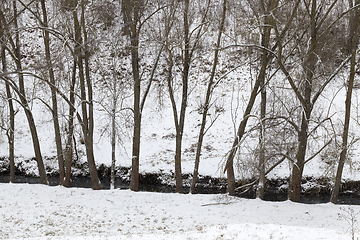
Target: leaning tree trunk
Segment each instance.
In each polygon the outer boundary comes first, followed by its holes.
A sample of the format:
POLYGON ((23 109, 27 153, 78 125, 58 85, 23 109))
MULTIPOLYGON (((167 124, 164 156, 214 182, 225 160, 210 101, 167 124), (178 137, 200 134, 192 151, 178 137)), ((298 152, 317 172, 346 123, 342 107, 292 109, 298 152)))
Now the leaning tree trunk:
POLYGON ((228 182, 227 191, 229 195, 234 196, 235 194, 235 178, 234 169, 233 165, 235 156, 238 149, 238 145, 240 142, 244 134, 248 119, 250 115, 256 99, 261 81, 259 77, 258 77, 252 90, 249 101, 245 110, 242 121, 241 121, 237 131, 237 133, 233 143, 232 147, 227 156, 227 160, 223 171, 227 173, 227 178, 228 182))
POLYGON ((216 47, 214 55, 214 60, 212 70, 208 84, 206 96, 202 116, 202 120, 200 128, 196 153, 195 159, 195 163, 193 175, 193 178, 190 190, 191 193, 195 193, 195 188, 198 176, 198 171, 200 162, 200 158, 203 140, 204 139, 205 129, 207 119, 207 115, 209 108, 210 104, 210 100, 213 92, 214 79, 217 65, 218 64, 219 52, 221 42, 222 34, 224 28, 226 16, 226 10, 227 0, 224 0, 222 4, 223 8, 222 15, 216 47))
MULTIPOLYGON (((356 59, 357 53, 357 48, 359 40, 359 29, 358 31, 359 23, 359 9, 354 9, 350 16, 350 37, 353 39, 350 39, 351 46, 350 47, 351 51, 350 68, 350 72, 347 87, 347 91, 345 103, 345 119, 343 128, 342 145, 342 150, 340 154, 340 158, 338 166, 337 173, 335 178, 335 182, 330 201, 335 204, 337 202, 340 189, 343 168, 345 163, 346 158, 348 149, 348 137, 350 121, 351 109, 351 101, 354 82, 357 62, 356 59)), ((350 6, 348 7, 353 7, 352 0, 349 0, 350 6)), ((356 0, 356 5, 360 3, 356 0)))
MULTIPOLYGON (((88 77, 89 72, 88 63, 88 54, 86 48, 86 42, 85 47, 81 46, 83 45, 82 34, 81 30, 85 25, 84 13, 85 3, 81 0, 81 25, 80 25, 77 14, 76 10, 73 11, 73 16, 75 32, 76 47, 75 54, 77 57, 77 61, 79 73, 80 89, 81 104, 82 114, 82 120, 81 124, 83 135, 86 151, 87 160, 89 167, 90 176, 92 184, 92 188, 95 190, 101 189, 101 185, 99 180, 95 162, 93 144, 93 127, 92 104, 92 94, 91 83, 88 77), (86 93, 86 92, 88 92, 88 98, 86 93), (85 70, 84 67, 84 61, 85 63, 85 70), (89 113, 87 112, 89 107, 89 113)), ((84 28, 83 30, 84 34, 86 31, 84 28)), ((86 36, 85 34, 84 39, 85 41, 86 36)))
MULTIPOLYGON (((35 156, 37 163, 40 179, 40 184, 48 184, 44 163, 43 162, 37 130, 33 116, 33 115, 29 107, 28 101, 26 98, 24 82, 24 77, 22 73, 21 55, 20 46, 20 40, 19 31, 15 31, 15 54, 16 58, 15 62, 18 73, 19 89, 19 96, 20 100, 25 112, 29 126, 32 139, 35 156)), ((14 15, 14 21, 15 29, 18 30, 18 17, 17 19, 18 14, 16 6, 16 1, 13 1, 14 15)))
POLYGON ((317 24, 316 15, 317 8, 316 0, 313 0, 312 3, 310 15, 311 24, 310 31, 311 38, 310 39, 310 44, 305 61, 303 68, 305 74, 305 78, 302 94, 304 102, 302 110, 302 116, 301 125, 300 129, 298 133, 298 145, 296 157, 296 161, 293 166, 292 172, 289 185, 288 196, 289 200, 296 202, 300 202, 301 186, 301 182, 305 161, 307 146, 309 121, 313 107, 314 102, 311 101, 313 79, 315 68, 317 61, 316 51, 318 38, 318 28, 317 24))
POLYGON ((48 29, 47 31, 48 25, 48 21, 45 0, 41 0, 41 6, 43 14, 43 20, 42 24, 44 28, 44 38, 45 54, 50 81, 51 85, 50 90, 51 88, 52 102, 52 111, 54 128, 55 140, 57 152, 57 156, 59 168, 60 185, 63 185, 65 176, 64 171, 64 157, 63 153, 61 135, 59 122, 57 98, 55 77, 54 74, 52 61, 50 49, 50 39, 48 29))

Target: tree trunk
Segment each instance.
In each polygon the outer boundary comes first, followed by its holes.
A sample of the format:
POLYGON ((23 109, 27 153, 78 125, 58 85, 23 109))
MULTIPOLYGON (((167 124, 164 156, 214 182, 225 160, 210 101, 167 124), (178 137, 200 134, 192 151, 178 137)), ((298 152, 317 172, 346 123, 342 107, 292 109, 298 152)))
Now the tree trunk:
MULTIPOLYGON (((89 60, 90 57, 88 49, 88 41, 86 28, 85 15, 85 6, 86 2, 83 0, 81 0, 81 26, 84 40, 83 41, 84 45, 83 52, 84 50, 85 81, 86 81, 87 99, 88 113, 87 124, 88 122, 87 133, 85 137, 84 136, 85 144, 88 143, 86 146, 87 152, 87 158, 89 166, 89 170, 92 183, 92 187, 94 190, 101 189, 101 184, 99 180, 95 161, 94 152, 93 134, 94 130, 93 101, 93 95, 92 82, 90 77, 90 73, 89 60)), ((86 97, 86 92, 85 95, 86 97)))
POLYGON ((190 55, 189 24, 188 18, 189 10, 189 0, 184 0, 184 50, 183 48, 184 56, 183 64, 182 83, 182 97, 180 111, 179 120, 176 127, 176 139, 175 162, 175 174, 176 188, 176 192, 183 193, 183 184, 181 164, 182 142, 185 121, 186 111, 188 96, 188 80, 190 68, 190 55))
POLYGON ((317 6, 316 0, 313 0, 311 6, 310 18, 311 22, 311 26, 310 33, 311 36, 310 41, 310 45, 306 57, 303 68, 305 74, 305 78, 302 94, 304 101, 302 113, 301 127, 298 133, 298 147, 296 157, 296 162, 293 167, 290 181, 289 185, 288 196, 289 200, 296 202, 300 202, 301 186, 301 181, 304 167, 307 148, 308 134, 308 127, 309 121, 313 107, 314 102, 311 102, 312 90, 313 79, 315 68, 317 61, 316 51, 317 45, 318 37, 317 33, 318 29, 316 16, 317 6))
POLYGON ((75 105, 75 92, 76 78, 76 74, 77 64, 76 57, 74 57, 73 61, 74 61, 73 65, 72 76, 70 87, 70 94, 69 98, 70 102, 69 107, 69 113, 68 128, 66 144, 65 153, 65 158, 66 168, 64 184, 65 187, 70 187, 71 175, 71 168, 73 160, 73 139, 75 110, 73 106, 75 105))
MULTIPOLYGON (((24 78, 22 72, 21 56, 20 45, 20 38, 19 33, 20 32, 16 31, 15 36, 15 40, 16 44, 15 51, 16 60, 15 62, 18 73, 19 87, 19 93, 20 91, 19 97, 24 109, 26 115, 30 130, 32 138, 33 145, 35 156, 37 163, 40 179, 40 184, 48 184, 45 168, 42 157, 41 152, 39 140, 35 123, 32 112, 29 107, 27 99, 26 99, 24 83, 24 78)), ((16 29, 18 30, 18 17, 17 19, 18 14, 16 6, 16 1, 13 1, 14 15, 14 24, 16 29)))
POLYGON ((288 199, 294 202, 300 202, 301 186, 301 181, 305 162, 305 158, 307 145, 308 135, 307 137, 308 129, 308 118, 303 113, 302 120, 301 129, 299 133, 298 134, 298 148, 296 156, 296 163, 294 163, 290 180, 288 194, 288 199))
MULTIPOLYGON (((9 129, 7 130, 7 134, 9 150, 10 175, 10 182, 13 183, 15 182, 15 171, 14 152, 15 148, 14 143, 15 118, 15 114, 12 97, 11 89, 8 82, 5 82, 7 100, 9 108, 9 129)), ((5 48, 5 42, 1 40, 1 50, 2 68, 4 73, 8 72, 7 71, 6 57, 5 48)), ((4 26, 0 25, 0 38, 4 38, 4 26)))
MULTIPOLYGON (((338 166, 337 173, 335 178, 335 182, 330 201, 335 204, 337 202, 340 189, 343 168, 345 163, 346 158, 348 149, 348 137, 350 121, 351 109, 351 101, 353 88, 357 62, 356 59, 356 53, 359 40, 359 29, 358 31, 359 23, 359 10, 355 9, 350 16, 350 37, 353 39, 350 39, 351 44, 350 49, 351 53, 350 68, 350 72, 347 87, 347 91, 345 103, 345 119, 343 128, 342 143, 342 150, 340 154, 340 158, 338 166)), ((350 5, 349 8, 353 7, 352 0, 349 0, 350 5)), ((360 3, 356 0, 356 5, 360 3)))
POLYGON ((56 148, 57 150, 57 156, 59 168, 60 185, 63 185, 64 181, 64 159, 62 145, 61 135, 60 130, 58 112, 57 97, 56 88, 55 90, 56 83, 53 68, 51 55, 50 48, 50 40, 49 33, 46 29, 48 28, 48 21, 45 0, 41 0, 41 6, 43 14, 43 20, 42 24, 45 29, 44 32, 44 38, 45 54, 50 81, 51 85, 50 90, 51 88, 52 102, 52 111, 54 128, 56 148))
POLYGON ((140 71, 138 51, 139 43, 139 31, 138 26, 140 10, 140 6, 141 4, 139 0, 133 1, 123 0, 123 14, 125 26, 128 26, 126 33, 130 34, 131 50, 131 57, 133 80, 133 86, 134 100, 133 104, 134 124, 133 132, 132 155, 132 166, 130 184, 130 189, 133 191, 138 191, 139 179, 139 162, 140 148, 141 126, 141 117, 142 119, 140 103, 141 95, 141 86, 140 71))
MULTIPOLYGON (((88 56, 86 52, 86 47, 84 48, 82 47, 83 41, 81 35, 82 34, 81 30, 85 25, 84 12, 84 5, 82 0, 81 5, 82 12, 81 15, 81 26, 78 20, 77 11, 73 11, 74 24, 75 30, 75 39, 77 42, 76 50, 75 53, 77 57, 78 68, 79 72, 80 88, 82 115, 82 121, 81 123, 83 132, 83 136, 86 149, 86 153, 92 185, 92 188, 95 190, 101 189, 101 185, 99 180, 97 171, 95 163, 93 145, 93 128, 92 105, 92 92, 90 80, 88 78, 89 71, 88 64, 88 56), (88 99, 87 97, 86 90, 88 90, 88 99), (88 111, 88 103, 89 105, 89 114, 88 111), (84 61, 85 63, 85 70, 84 67, 84 61)), ((83 29, 83 33, 87 31, 83 29)), ((85 34, 84 38, 87 36, 85 34)))
POLYGON ((111 121, 112 121, 111 126, 111 146, 112 150, 111 159, 111 172, 110 187, 111 189, 115 189, 115 175, 116 155, 116 118, 117 100, 118 96, 117 95, 117 86, 116 67, 115 69, 116 65, 115 63, 113 66, 113 80, 112 85, 113 83, 112 96, 112 102, 111 121))
POLYGON ((265 132, 266 128, 265 127, 266 105, 266 91, 264 79, 263 79, 261 83, 261 95, 260 124, 259 145, 260 149, 259 150, 259 181, 256 193, 256 197, 262 199, 263 201, 264 197, 264 192, 266 179, 265 176, 265 154, 265 132))
POLYGON ((218 58, 221 41, 222 34, 226 17, 226 10, 227 0, 223 0, 222 7, 223 7, 221 23, 220 24, 219 32, 214 55, 214 59, 212 71, 210 77, 208 84, 207 90, 206 97, 202 114, 202 120, 199 134, 196 153, 195 160, 194 170, 193 174, 193 178, 190 190, 191 193, 195 193, 195 188, 197 180, 198 175, 198 171, 200 162, 200 158, 205 129, 207 118, 207 114, 209 109, 210 101, 213 91, 213 86, 216 69, 218 62, 218 58))
POLYGON ((257 96, 259 87, 261 82, 259 77, 258 77, 253 88, 251 93, 250 98, 243 116, 243 118, 239 125, 236 136, 233 143, 232 147, 228 154, 226 164, 223 172, 227 172, 228 184, 227 191, 229 195, 234 196, 235 194, 235 177, 233 163, 236 153, 238 149, 238 145, 244 134, 248 119, 251 113, 253 105, 254 105, 256 97, 257 96))
POLYGON ((264 25, 262 28, 261 45, 263 47, 261 51, 261 66, 260 71, 258 76, 260 83, 261 94, 260 113, 260 125, 259 150, 259 182, 256 193, 256 198, 264 199, 265 177, 265 132, 266 102, 266 88, 265 84, 266 72, 268 66, 269 58, 267 50, 269 47, 270 42, 271 24, 271 20, 269 14, 278 4, 278 0, 272 0, 266 4, 263 0, 261 5, 263 13, 264 25))

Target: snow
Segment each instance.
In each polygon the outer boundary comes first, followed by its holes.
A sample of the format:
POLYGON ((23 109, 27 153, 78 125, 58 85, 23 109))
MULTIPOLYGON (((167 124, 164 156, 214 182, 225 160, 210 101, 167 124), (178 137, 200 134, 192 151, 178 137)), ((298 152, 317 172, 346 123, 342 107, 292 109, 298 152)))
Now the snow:
MULTIPOLYGON (((345 216, 351 212, 342 210, 340 206, 329 203, 308 205, 290 202, 271 202, 231 197, 227 195, 202 195, 137 192, 133 192, 129 190, 96 190, 77 188, 51 187, 43 185, 17 184, 0 184, 0 239, 90 239, 231 239, 323 239, 332 240, 351 239, 350 226, 340 215, 345 216)), ((360 206, 350 206, 354 213, 360 212, 360 206)))

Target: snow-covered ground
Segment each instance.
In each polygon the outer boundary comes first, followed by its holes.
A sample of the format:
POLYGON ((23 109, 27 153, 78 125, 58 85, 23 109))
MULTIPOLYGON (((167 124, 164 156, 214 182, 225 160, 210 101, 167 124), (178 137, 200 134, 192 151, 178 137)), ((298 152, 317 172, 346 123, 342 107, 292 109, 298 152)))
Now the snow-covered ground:
POLYGON ((342 206, 330 204, 323 204, 309 205, 289 202, 269 202, 229 197, 225 195, 209 195, 171 194, 140 192, 132 192, 128 190, 106 190, 96 191, 89 189, 54 187, 40 185, 18 184, 0 184, 0 239, 129 239, 261 239, 327 239, 346 240, 351 238, 351 226, 343 217, 350 217, 350 207, 354 212, 354 219, 360 210, 360 206, 342 206))

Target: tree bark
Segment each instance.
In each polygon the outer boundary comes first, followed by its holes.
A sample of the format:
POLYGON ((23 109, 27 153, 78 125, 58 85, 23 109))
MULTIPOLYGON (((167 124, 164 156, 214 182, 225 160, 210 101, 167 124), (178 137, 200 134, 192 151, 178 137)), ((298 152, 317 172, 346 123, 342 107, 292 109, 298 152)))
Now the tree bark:
MULTIPOLYGON (((15 182, 15 160, 14 152, 15 148, 14 143, 15 143, 14 139, 15 123, 15 114, 12 97, 11 89, 8 82, 5 82, 7 100, 9 108, 9 129, 7 130, 7 134, 9 150, 9 154, 10 176, 10 182, 13 183, 15 182)), ((6 54, 5 49, 5 42, 1 40, 1 50, 2 68, 4 73, 6 74, 7 70, 6 54)), ((4 30, 5 26, 3 24, 6 24, 4 23, 0 24, 0 38, 5 39, 4 30)))
MULTIPOLYGON (((87 98, 88 117, 87 121, 88 125, 87 129, 87 133, 84 138, 85 142, 87 142, 86 146, 87 152, 87 158, 89 166, 90 175, 92 183, 92 188, 95 190, 102 188, 99 179, 95 161, 94 152, 94 143, 93 139, 94 125, 93 102, 93 94, 92 81, 90 75, 90 70, 89 63, 90 55, 88 49, 88 42, 86 26, 85 15, 85 10, 86 4, 85 0, 81 0, 81 27, 83 35, 84 41, 83 39, 84 46, 83 50, 84 52, 85 80, 86 82, 87 98)), ((85 95, 86 97, 86 92, 85 95)))
POLYGON ((133 132, 132 155, 132 166, 130 184, 130 189, 133 191, 138 191, 139 179, 139 157, 140 153, 141 121, 142 117, 140 103, 141 105, 141 86, 140 71, 138 51, 139 45, 139 29, 138 29, 140 9, 141 2, 138 0, 133 1, 127 0, 122 1, 123 10, 124 26, 127 26, 125 32, 130 35, 131 49, 131 59, 133 79, 133 86, 134 100, 133 104, 134 124, 133 132))
POLYGON ((112 85, 113 83, 112 90, 112 99, 111 120, 111 147, 112 151, 111 158, 111 174, 110 185, 110 189, 115 189, 115 175, 116 155, 116 113, 118 97, 117 88, 116 66, 116 65, 117 64, 113 64, 113 80, 112 85))
POLYGON ((188 80, 190 68, 190 54, 189 23, 188 19, 189 9, 189 0, 184 0, 184 47, 183 51, 184 55, 183 60, 182 86, 182 97, 180 109, 179 120, 176 125, 176 138, 175 161, 175 174, 176 188, 176 192, 183 193, 183 184, 181 163, 182 145, 182 141, 184 129, 185 120, 187 103, 188 97, 188 80))
POLYGON ((307 146, 309 121, 313 107, 314 101, 313 103, 311 99, 313 88, 313 78, 317 61, 316 50, 318 43, 318 29, 316 16, 317 12, 317 4, 316 0, 312 0, 311 6, 310 19, 311 23, 310 30, 310 45, 306 55, 305 61, 303 67, 305 74, 305 78, 304 85, 302 93, 304 103, 302 107, 302 117, 300 130, 298 134, 298 145, 296 157, 296 162, 293 167, 289 185, 288 196, 289 200, 296 202, 300 202, 301 186, 301 182, 305 161, 307 146))
POLYGON ((37 130, 33 116, 33 115, 29 107, 28 101, 26 98, 24 82, 24 77, 22 73, 21 55, 20 46, 21 46, 20 42, 20 38, 18 29, 18 14, 15 0, 13 2, 14 20, 14 24, 16 29, 15 38, 15 50, 14 48, 16 58, 15 62, 18 73, 19 89, 19 97, 25 112, 29 126, 32 139, 35 156, 37 163, 40 179, 40 184, 48 184, 44 163, 43 162, 37 130))
POLYGON ((59 171, 60 185, 63 185, 65 176, 64 171, 64 157, 63 153, 61 135, 59 121, 58 110, 57 95, 55 87, 56 83, 54 74, 51 54, 50 47, 50 39, 48 29, 47 31, 48 25, 48 20, 45 0, 41 0, 41 6, 43 14, 43 20, 42 24, 44 28, 44 38, 45 54, 47 65, 49 77, 51 85, 50 90, 51 88, 52 102, 52 110, 54 129, 58 163, 59 167, 59 171))
MULTIPOLYGON (((330 201, 335 204, 337 203, 339 193, 341 184, 342 173, 346 158, 348 150, 348 138, 350 121, 351 109, 351 101, 354 82, 357 62, 356 59, 357 53, 356 55, 359 38, 359 9, 354 9, 350 16, 349 24, 350 28, 350 44, 351 42, 350 49, 351 53, 350 68, 350 72, 348 81, 347 86, 347 90, 345 104, 345 119, 343 128, 342 143, 342 149, 340 154, 340 158, 336 175, 335 180, 334 188, 333 188, 330 201)), ((353 1, 349 0, 349 7, 352 8, 353 6, 353 1)), ((359 4, 359 0, 355 0, 355 5, 359 4)))
MULTIPOLYGON (((83 132, 83 136, 86 150, 87 161, 88 161, 90 175, 92 184, 92 188, 95 190, 101 189, 101 185, 99 180, 97 171, 95 163, 93 145, 93 125, 92 102, 92 90, 91 81, 89 78, 88 58, 86 46, 87 42, 83 48, 82 45, 84 44, 82 36, 82 31, 86 34, 86 30, 81 28, 85 27, 84 10, 85 6, 83 0, 81 0, 81 22, 78 21, 77 11, 73 11, 73 15, 75 31, 76 48, 75 53, 77 57, 78 68, 79 72, 80 88, 81 105, 82 113, 82 120, 81 124, 83 132), (86 93, 86 89, 88 93, 88 97, 86 93), (88 104, 89 106, 89 114, 88 111, 88 104), (85 63, 85 70, 84 67, 84 61, 85 63)), ((86 37, 84 34, 84 41, 86 37)))
POLYGON ((69 101, 70 101, 69 108, 69 114, 68 127, 66 144, 65 151, 65 160, 66 168, 64 184, 65 187, 70 187, 71 175, 71 168, 73 160, 73 139, 75 110, 73 106, 75 105, 75 93, 76 77, 77 61, 75 56, 74 55, 73 64, 72 77, 70 86, 69 101))
POLYGON ((260 124, 259 151, 259 182, 256 193, 256 198, 264 199, 265 177, 265 132, 266 102, 266 84, 265 86, 266 71, 268 67, 269 58, 268 49, 270 44, 271 24, 271 19, 270 15, 271 11, 278 6, 278 0, 273 0, 266 2, 262 0, 261 2, 261 6, 263 17, 263 24, 261 38, 261 46, 263 47, 261 51, 261 60, 260 64, 261 66, 258 77, 260 82, 261 95, 260 112, 260 124))

